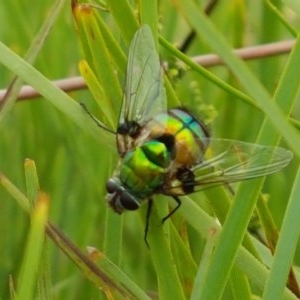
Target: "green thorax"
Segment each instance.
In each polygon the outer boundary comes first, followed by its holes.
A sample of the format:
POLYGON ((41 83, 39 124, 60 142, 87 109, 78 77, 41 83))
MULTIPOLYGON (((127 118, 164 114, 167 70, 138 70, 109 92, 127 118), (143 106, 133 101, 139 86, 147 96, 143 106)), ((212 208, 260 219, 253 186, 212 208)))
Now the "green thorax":
POLYGON ((161 192, 161 188, 167 181, 176 179, 176 173, 178 168, 185 167, 189 167, 197 163, 202 157, 207 146, 208 134, 204 126, 200 123, 189 113, 181 109, 172 109, 167 112, 159 114, 147 122, 144 126, 141 133, 136 142, 136 147, 126 153, 121 164, 120 169, 119 178, 125 188, 136 197, 142 201, 156 192, 161 192))
POLYGON ((167 168, 170 164, 171 160, 170 154, 167 149, 166 145, 162 142, 154 140, 151 140, 136 148, 128 152, 125 156, 121 164, 119 178, 123 185, 134 195, 142 200, 148 197, 155 192, 161 187, 165 180, 167 168))

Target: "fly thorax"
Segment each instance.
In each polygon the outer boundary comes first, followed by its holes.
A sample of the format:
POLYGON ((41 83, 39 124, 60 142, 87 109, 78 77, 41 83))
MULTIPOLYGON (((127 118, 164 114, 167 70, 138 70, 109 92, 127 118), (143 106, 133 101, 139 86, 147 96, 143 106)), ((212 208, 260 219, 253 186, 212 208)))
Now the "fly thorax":
POLYGON ((110 178, 107 183, 106 186, 107 194, 106 198, 108 202, 108 203, 112 208, 114 211, 120 214, 125 210, 135 210, 139 208, 140 204, 137 198, 128 191, 122 184, 118 178, 110 178))
POLYGON ((147 199, 161 187, 165 179, 166 173, 171 160, 170 155, 165 144, 159 141, 153 140, 146 143, 139 147, 137 147, 130 151, 125 155, 119 170, 119 177, 120 181, 124 187, 139 199, 147 199))
POLYGON ((171 156, 169 148, 167 142, 158 138, 158 139, 150 141, 141 146, 140 148, 143 152, 146 158, 155 165, 159 168, 164 168, 164 169, 168 167, 171 161, 171 156))

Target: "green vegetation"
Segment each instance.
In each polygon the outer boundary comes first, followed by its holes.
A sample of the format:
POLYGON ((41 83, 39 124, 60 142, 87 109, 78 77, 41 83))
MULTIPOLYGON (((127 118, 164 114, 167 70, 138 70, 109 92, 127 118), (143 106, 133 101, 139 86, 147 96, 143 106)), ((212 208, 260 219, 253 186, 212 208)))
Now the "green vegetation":
POLYGON ((299 113, 300 62, 299 17, 296 2, 289 8, 281 5, 281 1, 218 1, 204 14, 206 2, 187 0, 159 1, 140 0, 138 7, 128 4, 135 1, 98 1, 92 6, 73 6, 67 1, 40 1, 36 3, 20 0, 17 5, 11 1, 3 1, 0 5, 0 88, 7 88, 16 74, 19 76, 12 89, 10 98, 0 113, 0 299, 219 299, 252 299, 256 296, 266 299, 297 299, 286 286, 287 276, 289 288, 299 278, 300 250, 298 246, 299 234, 300 188, 299 161, 300 154, 299 113), (203 118, 209 125, 214 136, 270 145, 281 145, 292 150, 295 155, 291 165, 276 174, 234 185, 234 198, 224 186, 182 198, 182 207, 162 227, 161 219, 174 204, 171 198, 157 196, 150 222, 149 237, 150 251, 143 241, 146 205, 136 212, 129 212, 119 216, 108 207, 105 200, 105 184, 118 162, 114 136, 97 127, 77 103, 84 102, 97 118, 115 130, 121 101, 129 43, 140 23, 148 23, 153 30, 162 62, 167 62, 165 82, 170 107, 181 104, 203 118), (294 49, 291 53, 243 62, 231 53, 231 49, 283 40, 296 38, 294 49), (50 80, 80 75, 78 69, 88 82, 90 90, 73 91, 66 94, 53 86, 50 80), (216 52, 226 64, 205 69, 194 63, 190 57, 216 52), (31 84, 43 97, 14 101, 22 84, 31 84), (180 47, 193 28, 194 39, 183 55, 173 45, 180 47), (43 240, 44 227, 47 234, 43 240), (295 266, 290 274, 290 265, 295 266))

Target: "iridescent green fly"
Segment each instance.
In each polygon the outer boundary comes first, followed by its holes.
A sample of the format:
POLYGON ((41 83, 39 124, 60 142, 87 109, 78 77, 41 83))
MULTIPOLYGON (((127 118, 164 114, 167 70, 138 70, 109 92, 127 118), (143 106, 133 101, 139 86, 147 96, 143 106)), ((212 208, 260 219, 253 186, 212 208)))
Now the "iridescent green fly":
POLYGON ((151 31, 147 25, 143 25, 135 34, 130 46, 128 59, 126 79, 123 99, 116 136, 120 159, 118 167, 106 185, 107 193, 107 200, 112 209, 119 214, 126 210, 137 210, 144 201, 148 201, 147 217, 144 237, 146 241, 153 196, 159 193, 173 197, 177 205, 162 221, 167 219, 181 206, 180 196, 200 191, 212 187, 266 175, 275 172, 284 167, 289 163, 293 156, 292 152, 282 148, 252 144, 234 140, 211 138, 204 124, 185 109, 181 108, 167 109, 167 101, 164 89, 160 63, 151 31))

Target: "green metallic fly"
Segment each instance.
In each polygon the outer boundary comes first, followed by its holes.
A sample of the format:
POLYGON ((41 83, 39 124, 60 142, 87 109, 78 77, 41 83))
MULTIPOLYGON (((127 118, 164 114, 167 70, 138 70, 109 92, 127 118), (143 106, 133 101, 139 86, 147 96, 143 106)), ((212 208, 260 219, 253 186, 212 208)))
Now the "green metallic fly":
POLYGON ((144 238, 147 244, 147 235, 153 196, 159 193, 173 197, 177 205, 162 221, 167 219, 181 206, 180 196, 196 192, 219 185, 231 183, 266 175, 278 171, 289 163, 293 156, 292 152, 282 148, 259 145, 233 140, 211 138, 204 124, 185 109, 179 108, 167 109, 167 101, 161 71, 161 66, 151 31, 147 25, 143 25, 135 34, 130 46, 128 59, 126 79, 123 99, 116 136, 118 152, 120 156, 118 167, 106 185, 108 203, 114 211, 120 214, 126 210, 137 210, 144 201, 148 200, 148 207, 144 238))

